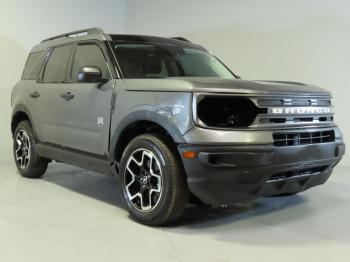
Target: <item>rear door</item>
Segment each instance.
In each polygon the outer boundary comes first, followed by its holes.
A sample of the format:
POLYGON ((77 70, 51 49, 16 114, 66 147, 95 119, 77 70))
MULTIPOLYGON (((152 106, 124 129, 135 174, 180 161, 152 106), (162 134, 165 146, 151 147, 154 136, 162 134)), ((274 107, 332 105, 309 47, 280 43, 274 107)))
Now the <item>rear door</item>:
POLYGON ((33 120, 38 137, 41 142, 46 142, 59 145, 63 143, 61 134, 62 128, 62 111, 64 104, 60 95, 64 92, 64 86, 67 79, 67 70, 71 53, 73 49, 73 45, 65 45, 52 48, 47 52, 47 58, 39 78, 32 91, 31 95, 32 99, 30 108, 31 116, 33 120))
POLYGON ((24 86, 20 90, 20 92, 16 92, 16 97, 21 97, 17 100, 27 108, 31 117, 31 123, 35 132, 38 133, 37 128, 40 124, 40 117, 36 115, 41 103, 42 103, 42 99, 39 92, 41 89, 37 82, 39 77, 40 72, 43 66, 47 52, 47 50, 43 51, 33 52, 29 54, 22 76, 21 86, 24 86))
POLYGON ((112 79, 111 75, 111 71, 108 64, 108 57, 102 44, 98 42, 84 42, 77 44, 75 49, 70 70, 70 81, 72 82, 65 85, 65 93, 71 95, 71 99, 64 101, 63 118, 62 128, 60 130, 64 141, 63 145, 67 147, 95 154, 102 155, 108 152, 111 103, 114 86, 117 81, 112 79), (76 79, 81 68, 87 66, 100 67, 104 79, 109 79, 105 84, 95 83, 79 83, 76 79))

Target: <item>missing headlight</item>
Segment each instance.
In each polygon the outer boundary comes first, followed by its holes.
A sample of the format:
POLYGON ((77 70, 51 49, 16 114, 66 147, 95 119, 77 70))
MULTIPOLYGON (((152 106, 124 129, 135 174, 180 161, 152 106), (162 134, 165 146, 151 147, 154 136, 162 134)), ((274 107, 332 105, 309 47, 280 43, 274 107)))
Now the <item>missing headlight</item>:
POLYGON ((236 128, 247 127, 251 125, 254 121, 257 115, 261 113, 265 113, 268 111, 264 108, 259 108, 250 100, 246 98, 236 97, 214 96, 208 96, 201 98, 197 105, 197 115, 200 120, 206 125, 210 127, 229 128, 236 128))

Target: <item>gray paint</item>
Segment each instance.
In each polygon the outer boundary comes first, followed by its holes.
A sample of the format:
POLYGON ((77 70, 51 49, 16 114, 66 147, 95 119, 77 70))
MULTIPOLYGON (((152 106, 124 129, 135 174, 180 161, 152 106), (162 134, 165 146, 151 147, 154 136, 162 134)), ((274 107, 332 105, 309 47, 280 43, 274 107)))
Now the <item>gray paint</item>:
POLYGON ((66 101, 62 98, 63 106, 61 109, 62 117, 59 128, 60 132, 61 141, 60 145, 95 154, 102 155, 108 151, 109 142, 108 138, 109 134, 111 102, 114 86, 121 85, 122 81, 120 80, 112 80, 100 87, 95 83, 70 83, 62 85, 62 93, 70 92, 75 95, 73 100, 66 101), (101 122, 100 126, 98 122, 99 118, 101 122))
POLYGON ((209 92, 226 93, 245 94, 280 95, 295 95, 310 96, 319 95, 330 96, 329 92, 321 88, 311 85, 299 83, 274 81, 251 81, 239 79, 227 79, 208 77, 173 77, 175 78, 159 79, 126 79, 126 89, 133 91, 166 91, 189 92, 209 92))
POLYGON ((168 131, 172 138, 177 143, 185 143, 183 136, 189 129, 193 127, 192 114, 191 116, 192 93, 176 92, 164 92, 142 91, 135 92, 126 90, 132 86, 132 81, 124 81, 122 86, 117 85, 115 89, 116 96, 115 109, 111 116, 111 144, 110 151, 112 156, 115 152, 115 146, 121 133, 129 124, 142 120, 152 121, 158 124, 168 131))

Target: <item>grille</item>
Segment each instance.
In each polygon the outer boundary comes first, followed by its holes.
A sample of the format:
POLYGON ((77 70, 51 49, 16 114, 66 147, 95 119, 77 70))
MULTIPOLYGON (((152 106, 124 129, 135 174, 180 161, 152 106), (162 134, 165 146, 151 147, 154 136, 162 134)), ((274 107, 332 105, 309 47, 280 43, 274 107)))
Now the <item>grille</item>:
POLYGON ((309 106, 313 105, 322 106, 330 106, 332 102, 328 99, 302 99, 298 98, 294 99, 274 99, 268 98, 266 99, 259 99, 258 102, 259 105, 264 107, 281 106, 309 106))
POLYGON ((255 102, 259 107, 267 109, 267 114, 260 113, 255 120, 253 124, 255 126, 260 126, 269 127, 291 125, 298 126, 310 124, 324 126, 331 124, 333 121, 333 117, 332 106, 330 97, 262 97, 256 98, 255 102), (306 108, 312 110, 307 112, 300 111, 296 110, 299 108, 306 108), (278 109, 282 113, 274 113, 274 109, 278 109), (323 108, 328 108, 328 111, 323 111, 323 108), (291 109, 287 112, 285 111, 291 109))
POLYGON ((263 124, 272 124, 291 123, 310 122, 316 123, 320 123, 328 121, 333 121, 333 116, 323 116, 299 117, 277 117, 279 118, 273 117, 265 117, 261 116, 259 120, 260 123, 263 124))
POLYGON ((336 141, 335 140, 335 137, 334 130, 326 130, 328 131, 307 132, 279 133, 275 133, 273 134, 274 146, 280 146, 278 147, 289 146, 301 145, 314 144, 332 142, 336 141))

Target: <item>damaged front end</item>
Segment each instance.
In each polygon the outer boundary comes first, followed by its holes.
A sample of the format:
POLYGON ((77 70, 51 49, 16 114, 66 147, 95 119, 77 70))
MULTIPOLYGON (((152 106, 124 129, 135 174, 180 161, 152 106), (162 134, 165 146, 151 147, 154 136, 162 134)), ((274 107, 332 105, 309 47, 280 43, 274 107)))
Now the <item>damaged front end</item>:
POLYGON ((345 153, 345 148, 340 130, 333 121, 333 113, 330 96, 326 94, 322 95, 270 95, 218 93, 195 93, 193 97, 193 118, 196 126, 184 135, 188 144, 178 146, 188 178, 189 190, 205 203, 214 206, 228 205, 244 201, 250 201, 262 196, 278 196, 298 193, 326 182, 335 166, 345 153), (188 151, 194 152, 197 157, 197 161, 186 158, 183 153, 188 151))

